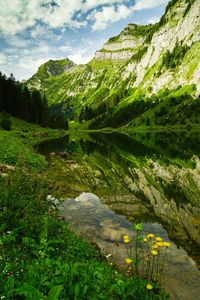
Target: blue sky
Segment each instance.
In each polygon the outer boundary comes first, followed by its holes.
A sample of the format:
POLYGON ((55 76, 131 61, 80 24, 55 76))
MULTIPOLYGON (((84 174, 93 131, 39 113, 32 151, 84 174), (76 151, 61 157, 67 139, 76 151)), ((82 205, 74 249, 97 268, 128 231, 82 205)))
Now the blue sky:
POLYGON ((18 80, 27 79, 33 75, 41 64, 51 59, 59 59, 68 57, 78 64, 85 63, 92 59, 96 50, 100 49, 109 38, 118 34, 129 23, 145 24, 157 22, 164 12, 168 0, 112 0, 108 1, 104 0, 6 0, 0 0, 0 70, 8 75, 12 72, 18 80))

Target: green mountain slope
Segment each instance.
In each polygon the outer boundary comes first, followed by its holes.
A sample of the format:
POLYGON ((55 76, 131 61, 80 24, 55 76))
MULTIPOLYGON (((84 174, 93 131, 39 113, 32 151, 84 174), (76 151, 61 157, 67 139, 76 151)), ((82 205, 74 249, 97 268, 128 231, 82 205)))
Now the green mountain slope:
MULTIPOLYGON (((117 36, 109 39, 102 49, 97 51, 92 61, 85 65, 76 65, 66 60, 67 66, 63 67, 63 60, 49 62, 40 67, 38 71, 28 82, 28 87, 36 87, 45 93, 51 104, 57 105, 65 111, 70 111, 70 117, 82 121, 94 128, 112 126, 116 127, 127 124, 132 125, 144 124, 165 125, 170 120, 169 111, 177 115, 177 102, 168 99, 178 98, 178 105, 183 106, 182 99, 185 105, 191 106, 190 102, 200 94, 200 2, 196 0, 173 0, 167 5, 165 13, 158 24, 144 26, 134 24, 130 24, 117 36), (164 122, 156 121, 155 112, 164 105, 168 117, 164 122), (167 105, 159 103, 164 101, 167 105), (105 119, 110 121, 104 123, 105 119)), ((196 115, 189 123, 196 122, 196 115)), ((174 124, 181 123, 179 119, 174 124)), ((183 113, 182 118, 188 117, 183 113)))

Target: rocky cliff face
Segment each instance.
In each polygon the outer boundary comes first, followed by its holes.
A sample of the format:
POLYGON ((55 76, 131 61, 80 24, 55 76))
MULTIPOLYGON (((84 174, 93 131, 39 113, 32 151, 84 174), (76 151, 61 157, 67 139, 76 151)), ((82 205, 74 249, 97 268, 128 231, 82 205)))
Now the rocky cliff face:
POLYGON ((157 92, 161 87, 168 85, 169 88, 173 88, 176 85, 183 85, 193 83, 197 84, 197 93, 200 93, 200 65, 198 62, 200 59, 200 2, 195 0, 186 14, 186 10, 189 4, 187 0, 178 1, 166 14, 165 17, 166 23, 159 28, 157 32, 155 32, 150 43, 146 54, 142 57, 141 61, 137 64, 130 62, 127 67, 127 76, 134 71, 137 77, 134 86, 137 86, 142 83, 146 86, 152 85, 153 92, 157 92), (188 51, 175 70, 163 70, 159 76, 155 72, 159 70, 163 55, 168 49, 171 53, 177 45, 186 45, 189 47, 188 51), (147 78, 147 70, 150 70, 153 69, 151 78, 147 78))
POLYGON ((29 87, 35 87, 44 91, 51 103, 63 102, 73 105, 75 113, 79 113, 82 106, 98 107, 102 102, 106 103, 107 107, 114 107, 123 100, 123 106, 135 99, 135 95, 142 93, 149 97, 153 94, 157 94, 160 90, 173 90, 180 86, 195 85, 191 90, 194 97, 200 95, 200 0, 172 0, 168 5, 165 14, 157 24, 145 26, 130 24, 117 36, 112 38, 104 45, 103 49, 97 51, 93 60, 89 63, 85 65, 77 66, 67 60, 57 71, 57 64, 60 65, 60 61, 54 61, 50 67, 48 61, 47 66, 43 65, 33 77, 28 82, 29 87))
POLYGON ((108 60, 106 59, 113 60, 127 60, 131 59, 131 58, 145 42, 145 39, 144 34, 142 30, 144 27, 144 33, 146 28, 151 28, 151 26, 141 26, 134 24, 129 24, 119 35, 119 36, 109 39, 101 50, 97 51, 96 51, 94 59, 99 60, 108 60))

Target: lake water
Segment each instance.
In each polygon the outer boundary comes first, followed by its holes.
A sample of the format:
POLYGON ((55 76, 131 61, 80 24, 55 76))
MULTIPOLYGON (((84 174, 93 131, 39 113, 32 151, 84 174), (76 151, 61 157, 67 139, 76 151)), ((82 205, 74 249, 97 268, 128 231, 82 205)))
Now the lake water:
POLYGON ((165 286, 169 291, 172 299, 200 299, 200 165, 200 134, 196 132, 147 132, 143 133, 122 134, 118 133, 96 133, 71 135, 63 138, 42 143, 38 147, 38 151, 46 156, 49 161, 49 167, 41 176, 45 177, 49 184, 51 193, 56 197, 66 199, 62 212, 74 229, 87 235, 95 242, 106 255, 112 252, 114 263, 120 264, 126 255, 121 238, 123 234, 132 234, 131 223, 143 223, 143 234, 150 232, 158 235, 172 243, 166 263, 165 278, 165 286), (75 201, 71 199, 78 197, 82 192, 95 194, 99 199, 89 194, 83 194, 83 201, 75 201), (120 245, 113 255, 116 242, 120 245))

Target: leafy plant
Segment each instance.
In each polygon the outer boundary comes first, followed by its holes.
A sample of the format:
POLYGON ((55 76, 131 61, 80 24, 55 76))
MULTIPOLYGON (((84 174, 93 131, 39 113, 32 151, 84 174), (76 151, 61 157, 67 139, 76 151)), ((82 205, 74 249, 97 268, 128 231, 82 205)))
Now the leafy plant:
POLYGON ((10 115, 8 115, 4 113, 5 114, 2 114, 0 122, 0 125, 3 129, 8 131, 11 130, 11 120, 9 116, 10 115))

